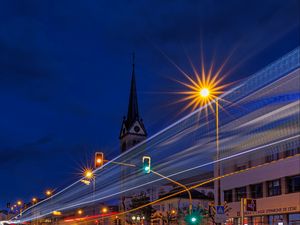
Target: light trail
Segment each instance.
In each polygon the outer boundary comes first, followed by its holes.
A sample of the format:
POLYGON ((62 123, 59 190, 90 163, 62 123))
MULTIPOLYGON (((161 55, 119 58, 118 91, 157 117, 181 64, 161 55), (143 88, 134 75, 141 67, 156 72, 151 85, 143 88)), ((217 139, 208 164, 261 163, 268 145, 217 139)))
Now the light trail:
MULTIPOLYGON (((127 214, 138 210, 151 205, 158 203, 167 199, 178 195, 183 193, 191 190, 202 186, 224 178, 249 171, 263 167, 276 163, 276 162, 292 158, 295 158, 300 156, 300 154, 295 154, 297 155, 287 157, 283 159, 279 159, 279 160, 266 163, 262 164, 252 167, 237 171, 233 172, 220 176, 216 177, 192 186, 180 191, 174 193, 156 200, 143 205, 120 213, 114 214, 114 216, 118 216, 127 214)), ((100 218, 107 218, 112 216, 104 216, 100 218)))
MULTIPOLYGON (((233 116, 220 119, 220 149, 224 154, 220 161, 230 160, 247 154, 262 153, 267 154, 269 148, 286 142, 299 141, 299 108, 295 109, 299 100, 299 81, 295 80, 297 73, 286 74, 282 72, 278 73, 272 68, 272 74, 265 69, 272 77, 264 76, 260 73, 255 74, 256 78, 251 77, 241 84, 225 94, 232 102, 239 102, 239 105, 247 104, 250 110, 238 111, 231 107, 230 112, 233 116), (263 98, 272 100, 277 95, 287 96, 291 93, 298 93, 294 99, 285 98, 271 102, 266 101, 256 106, 256 102, 263 98), (263 119, 266 114, 272 112, 272 119, 263 119), (255 123, 250 122, 257 118, 262 119, 255 123), (239 125, 243 127, 238 129, 239 125)), ((148 153, 153 159, 153 169, 170 177, 176 176, 176 180, 192 175, 196 173, 201 178, 201 174, 211 170, 213 164, 219 161, 214 159, 215 153, 214 126, 207 129, 197 115, 198 110, 184 117, 127 151, 112 160, 140 166, 142 155, 148 153)), ((163 179, 154 179, 151 175, 147 177, 134 168, 130 168, 130 174, 124 181, 124 189, 120 190, 119 167, 110 162, 93 171, 97 178, 95 195, 95 199, 92 198, 92 190, 80 180, 57 192, 50 198, 46 199, 23 211, 22 216, 13 218, 24 222, 50 215, 53 211, 70 210, 77 207, 114 198, 121 194, 140 190, 149 185, 161 185, 165 184, 163 179)), ((280 71, 284 68, 280 65, 280 71)), ((11 223, 16 222, 11 219, 11 223)))
MULTIPOLYGON (((169 178, 176 176, 180 174, 189 172, 192 170, 198 169, 202 167, 205 167, 210 165, 214 165, 215 163, 224 161, 241 156, 247 154, 263 149, 270 146, 279 144, 280 143, 300 137, 300 135, 295 135, 297 136, 292 137, 262 146, 243 152, 227 157, 204 164, 198 166, 190 169, 166 176, 164 177, 169 178)), ((63 211, 72 208, 80 206, 86 204, 96 202, 100 200, 101 200, 125 193, 129 191, 143 187, 152 184, 161 180, 164 180, 164 178, 159 178, 157 179, 149 182, 138 186, 131 189, 127 189, 121 192, 112 194, 112 195, 86 202, 82 202, 78 204, 63 208, 60 208, 56 211, 63 211)), ((240 171, 237 171, 211 179, 210 183, 211 182, 231 175, 238 174, 240 171)), ((270 162, 253 167, 242 170, 241 171, 242 172, 248 171, 248 170, 257 168, 268 165, 275 162, 270 162)), ((207 184, 205 181, 204 183, 198 184, 188 188, 189 190, 192 189, 196 188, 205 184, 207 184)), ((165 198, 168 198, 184 192, 187 190, 183 190, 182 192, 176 193, 165 198)), ((50 214, 52 213, 33 218, 31 219, 36 219, 41 218, 50 214)), ((131 211, 131 209, 130 211, 125 213, 133 212, 131 211)), ((25 222, 27 221, 20 220, 20 221, 25 222)), ((155 204, 157 202, 155 202, 151 204, 155 204)), ((291 158, 289 157, 288 157, 284 159, 291 158)), ((135 209, 134 211, 138 210, 139 209, 135 209)))

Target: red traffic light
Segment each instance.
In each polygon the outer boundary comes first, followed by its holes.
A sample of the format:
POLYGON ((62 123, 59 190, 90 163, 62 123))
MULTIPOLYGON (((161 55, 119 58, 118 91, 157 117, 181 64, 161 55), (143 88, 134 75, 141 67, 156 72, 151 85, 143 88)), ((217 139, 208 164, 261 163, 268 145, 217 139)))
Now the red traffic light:
POLYGON ((95 163, 94 161, 95 168, 97 168, 103 166, 104 162, 104 153, 102 152, 96 152, 95 155, 95 163))

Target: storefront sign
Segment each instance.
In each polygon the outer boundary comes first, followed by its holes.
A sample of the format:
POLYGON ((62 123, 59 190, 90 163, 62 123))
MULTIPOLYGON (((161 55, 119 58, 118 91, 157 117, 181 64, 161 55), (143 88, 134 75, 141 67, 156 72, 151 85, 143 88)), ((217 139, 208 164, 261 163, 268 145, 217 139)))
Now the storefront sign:
MULTIPOLYGON (((272 214, 277 214, 284 213, 295 212, 299 211, 297 210, 297 206, 292 206, 294 207, 286 207, 278 208, 266 209, 262 209, 255 211, 246 211, 244 212, 245 216, 254 215, 262 215, 267 214, 265 215, 272 214)), ((240 212, 237 212, 237 216, 240 216, 240 212)))
POLYGON ((246 211, 250 211, 252 212, 256 211, 256 200, 254 199, 246 199, 246 203, 245 205, 246 211))

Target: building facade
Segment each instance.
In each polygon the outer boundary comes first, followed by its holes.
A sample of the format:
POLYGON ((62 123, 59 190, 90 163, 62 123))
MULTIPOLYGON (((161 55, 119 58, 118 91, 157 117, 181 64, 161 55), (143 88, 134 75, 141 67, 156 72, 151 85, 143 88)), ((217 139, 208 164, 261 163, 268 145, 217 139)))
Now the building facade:
MULTIPOLYGON (((257 90, 246 98, 247 103, 249 107, 256 108, 254 110, 228 125, 221 126, 220 130, 226 130, 229 126, 231 133, 236 132, 232 137, 238 137, 238 139, 231 138, 231 146, 227 148, 221 146, 221 160, 220 165, 222 178, 220 179, 221 199, 222 204, 227 203, 229 208, 226 224, 235 225, 245 224, 262 225, 300 225, 300 135, 300 103, 299 99, 300 87, 300 70, 299 66, 300 56, 300 49, 298 48, 261 71, 259 77, 255 78, 258 82, 262 82, 262 76, 269 77, 284 69, 286 73, 282 73, 277 79, 266 85, 267 88, 257 90), (241 201, 244 199, 254 199, 256 203, 252 210, 247 211, 246 207, 241 201)), ((215 185, 215 195, 218 195, 218 187, 215 185)))

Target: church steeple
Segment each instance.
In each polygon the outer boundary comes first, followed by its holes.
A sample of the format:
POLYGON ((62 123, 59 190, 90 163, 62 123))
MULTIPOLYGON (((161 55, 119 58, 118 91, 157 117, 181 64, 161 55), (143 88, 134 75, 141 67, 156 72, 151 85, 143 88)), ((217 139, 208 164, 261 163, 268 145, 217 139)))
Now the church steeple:
POLYGON ((135 77, 135 69, 134 54, 133 52, 133 56, 132 71, 131 84, 129 100, 128 110, 127 117, 127 121, 128 125, 133 124, 131 123, 138 119, 139 119, 138 103, 137 96, 136 84, 135 77))
POLYGON ((146 138, 147 134, 143 121, 140 117, 139 112, 138 104, 137 91, 136 85, 135 68, 134 55, 133 53, 132 73, 131 80, 131 84, 129 98, 129 103, 128 108, 127 117, 124 117, 123 120, 119 137, 121 142, 121 146, 122 152, 126 151, 128 149, 146 138))

